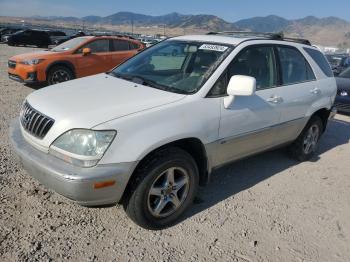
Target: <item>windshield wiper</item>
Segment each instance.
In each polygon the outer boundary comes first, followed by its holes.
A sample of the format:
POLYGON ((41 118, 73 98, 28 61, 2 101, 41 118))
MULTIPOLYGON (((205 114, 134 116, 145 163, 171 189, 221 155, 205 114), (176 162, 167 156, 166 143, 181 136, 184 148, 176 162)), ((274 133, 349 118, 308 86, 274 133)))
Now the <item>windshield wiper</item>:
POLYGON ((130 80, 128 81, 132 80, 128 77, 124 75, 119 74, 112 71, 105 73, 113 76, 117 78, 120 78, 126 80, 130 80))
POLYGON ((152 80, 144 78, 140 76, 136 75, 124 75, 116 73, 112 71, 111 72, 107 73, 112 75, 115 77, 130 81, 139 84, 144 85, 158 89, 165 91, 173 92, 181 94, 188 94, 186 91, 172 87, 168 86, 162 85, 152 80))

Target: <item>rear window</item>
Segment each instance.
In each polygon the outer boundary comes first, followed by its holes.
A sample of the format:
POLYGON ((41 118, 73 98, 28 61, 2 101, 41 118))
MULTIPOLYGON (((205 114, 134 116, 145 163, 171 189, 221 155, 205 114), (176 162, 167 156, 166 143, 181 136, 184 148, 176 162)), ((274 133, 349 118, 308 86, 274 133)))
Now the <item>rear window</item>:
POLYGON ((304 48, 304 49, 312 58, 318 65, 326 76, 331 77, 333 77, 334 76, 331 68, 327 60, 323 54, 319 51, 314 49, 308 48, 304 48))

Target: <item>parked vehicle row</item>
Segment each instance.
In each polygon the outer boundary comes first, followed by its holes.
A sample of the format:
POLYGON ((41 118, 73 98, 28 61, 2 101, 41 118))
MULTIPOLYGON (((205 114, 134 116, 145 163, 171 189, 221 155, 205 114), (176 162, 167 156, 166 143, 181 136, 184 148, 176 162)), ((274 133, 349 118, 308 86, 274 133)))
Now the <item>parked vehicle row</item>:
POLYGON ((35 52, 18 55, 10 58, 8 62, 8 74, 11 79, 29 84, 40 83, 54 84, 82 77, 100 73, 110 70, 119 64, 131 57, 144 48, 143 44, 136 40, 125 37, 109 36, 102 36, 98 37, 92 36, 85 36, 71 39, 47 51, 35 52))
MULTIPOLYGON (((19 118, 12 123, 10 134, 12 143, 28 173, 48 187, 82 205, 93 206, 120 202, 131 219, 143 228, 160 229, 173 225, 191 205, 199 185, 204 185, 209 181, 212 171, 230 162, 277 147, 288 146, 290 154, 299 161, 308 160, 315 154, 319 140, 326 129, 328 120, 336 114, 332 108, 336 95, 336 83, 330 66, 321 52, 304 41, 285 39, 281 35, 241 37, 225 34, 175 37, 164 41, 139 53, 109 72, 59 84, 33 92, 25 99, 19 118), (176 54, 170 50, 180 50, 176 54)), ((76 70, 66 71, 78 75, 80 69, 86 76, 89 70, 96 72, 92 65, 96 60, 111 61, 104 54, 117 49, 121 46, 134 46, 136 49, 125 51, 127 55, 137 53, 141 44, 130 40, 108 37, 84 37, 71 40, 40 56, 36 55, 15 57, 11 72, 19 74, 27 64, 46 67, 38 72, 47 70, 48 60, 56 54, 71 58, 76 70)), ((62 74, 62 65, 57 65, 55 74, 47 74, 55 80, 68 74, 62 74)), ((41 74, 42 79, 46 79, 46 74, 41 74)))
POLYGON ((29 46, 46 47, 46 48, 50 45, 57 45, 62 43, 73 38, 86 35, 81 31, 77 32, 76 34, 70 35, 66 35, 66 33, 58 30, 50 30, 28 29, 23 29, 7 28, 9 29, 4 29, 0 32, 4 32, 1 35, 1 42, 5 43, 11 46, 29 46))
POLYGON ((334 75, 337 76, 343 71, 349 67, 350 67, 350 55, 348 54, 328 54, 326 56, 332 68, 334 75))
POLYGON ((337 96, 335 100, 335 106, 338 110, 340 112, 346 113, 350 114, 350 67, 346 69, 336 77, 337 86, 338 90, 337 92, 337 96))
POLYGON ((4 27, 6 28, 1 28, 0 31, 0 42, 5 42, 8 37, 9 36, 14 33, 20 31, 24 29, 16 28, 10 28, 4 27))

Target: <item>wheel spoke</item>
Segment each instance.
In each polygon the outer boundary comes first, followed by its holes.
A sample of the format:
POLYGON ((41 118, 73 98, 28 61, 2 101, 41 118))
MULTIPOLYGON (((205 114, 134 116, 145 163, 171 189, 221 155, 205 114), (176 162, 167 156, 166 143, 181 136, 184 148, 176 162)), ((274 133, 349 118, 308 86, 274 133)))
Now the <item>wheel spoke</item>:
POLYGON ((174 182, 174 168, 171 168, 167 171, 166 176, 167 174, 166 181, 168 185, 170 184, 174 184, 175 180, 174 182))
POLYGON ((181 202, 178 197, 177 194, 173 194, 170 199, 170 201, 175 207, 176 208, 180 206, 181 204, 181 202))
POLYGON ((309 152, 311 147, 311 143, 309 141, 306 145, 305 152, 306 153, 308 154, 309 152))
POLYGON ((163 199, 165 198, 160 198, 160 199, 157 205, 154 209, 154 213, 159 216, 167 204, 169 200, 163 199))
POLYGON ((187 184, 188 184, 188 177, 183 177, 182 179, 174 183, 176 184, 174 184, 176 187, 176 192, 180 190, 181 188, 187 184))
POLYGON ((159 187, 152 187, 150 191, 150 195, 159 196, 163 195, 162 194, 162 191, 163 189, 159 187))

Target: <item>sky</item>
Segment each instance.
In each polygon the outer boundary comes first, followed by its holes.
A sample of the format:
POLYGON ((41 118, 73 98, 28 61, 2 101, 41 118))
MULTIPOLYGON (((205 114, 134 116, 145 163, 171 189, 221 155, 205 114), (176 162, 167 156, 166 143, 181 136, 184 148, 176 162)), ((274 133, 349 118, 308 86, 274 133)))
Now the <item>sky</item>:
POLYGON ((46 16, 72 16, 81 17, 89 15, 94 15, 105 16, 122 11, 127 11, 149 15, 162 15, 173 12, 185 14, 209 14, 216 15, 230 22, 234 22, 241 19, 257 16, 264 16, 272 14, 284 17, 290 19, 302 18, 309 15, 320 17, 336 16, 344 19, 350 21, 350 0, 325 1, 323 0, 295 0, 291 1, 281 0, 219 0, 215 1, 211 0, 147 0, 134 0, 130 1, 122 0, 0 0, 0 16, 31 16, 35 15, 46 16))

